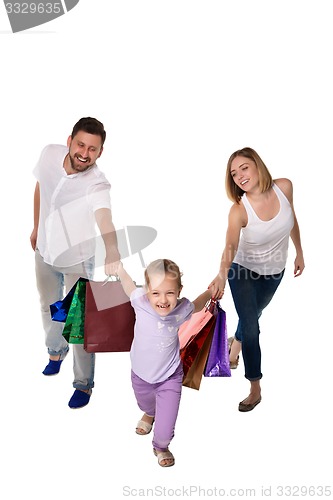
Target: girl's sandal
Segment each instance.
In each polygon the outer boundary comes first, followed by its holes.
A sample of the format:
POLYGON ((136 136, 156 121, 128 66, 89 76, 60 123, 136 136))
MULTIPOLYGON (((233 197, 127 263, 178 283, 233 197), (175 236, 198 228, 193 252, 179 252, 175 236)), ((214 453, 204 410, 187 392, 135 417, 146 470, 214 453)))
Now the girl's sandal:
POLYGON ((154 421, 154 418, 151 424, 143 420, 139 420, 136 427, 136 433, 140 435, 146 435, 150 433, 151 432, 154 421))
POLYGON ((165 451, 158 451, 154 448, 153 447, 153 451, 158 460, 158 464, 162 467, 169 467, 174 465, 175 464, 175 460, 173 455, 169 450, 165 451))

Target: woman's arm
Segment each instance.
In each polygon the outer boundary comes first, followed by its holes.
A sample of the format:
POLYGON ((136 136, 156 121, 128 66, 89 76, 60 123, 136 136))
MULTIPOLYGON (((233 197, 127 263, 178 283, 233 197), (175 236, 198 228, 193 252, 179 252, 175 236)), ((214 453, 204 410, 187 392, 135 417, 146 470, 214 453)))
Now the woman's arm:
POLYGON ((301 242, 300 232, 298 222, 295 213, 294 214, 294 226, 290 234, 290 236, 292 240, 295 247, 296 252, 296 256, 294 262, 294 276, 296 277, 300 276, 303 272, 305 267, 303 252, 301 242))
POLYGON ((294 276, 296 277, 300 276, 303 272, 305 267, 299 226, 296 215, 293 202, 293 186, 290 180, 285 178, 281 178, 274 181, 286 196, 291 206, 293 212, 294 218, 294 225, 291 231, 290 236, 294 245, 296 252, 296 256, 294 262, 294 276))
POLYGON ((211 289, 212 297, 216 299, 221 299, 224 293, 225 285, 228 278, 228 273, 238 248, 241 229, 246 223, 244 219, 242 205, 234 204, 231 208, 229 213, 228 224, 225 247, 223 251, 218 275, 213 280, 207 289, 211 289))

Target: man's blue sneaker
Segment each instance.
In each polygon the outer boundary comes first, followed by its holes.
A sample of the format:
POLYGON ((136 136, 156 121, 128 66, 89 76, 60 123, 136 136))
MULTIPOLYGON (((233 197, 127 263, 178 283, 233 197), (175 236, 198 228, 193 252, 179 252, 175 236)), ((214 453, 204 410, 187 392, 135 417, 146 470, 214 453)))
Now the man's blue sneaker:
POLYGON ((81 408, 87 405, 89 402, 91 395, 91 389, 88 393, 78 389, 76 389, 73 394, 68 404, 69 408, 76 409, 81 408))
POLYGON ((61 364, 63 360, 61 360, 55 361, 50 359, 48 365, 47 365, 42 373, 45 375, 49 376, 50 375, 54 375, 58 374, 60 370, 61 364))

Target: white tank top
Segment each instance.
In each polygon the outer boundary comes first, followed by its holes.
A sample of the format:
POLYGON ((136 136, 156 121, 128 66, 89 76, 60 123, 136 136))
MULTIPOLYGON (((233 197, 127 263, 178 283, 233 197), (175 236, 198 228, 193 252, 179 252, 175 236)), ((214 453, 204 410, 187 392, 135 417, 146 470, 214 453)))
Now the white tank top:
POLYGON ((266 221, 261 220, 257 215, 252 206, 247 198, 246 193, 243 194, 242 201, 247 213, 248 219, 247 225, 243 228, 237 252, 233 261, 261 275, 271 275, 281 273, 285 267, 287 258, 290 232, 293 228, 294 222, 293 212, 290 203, 286 197, 276 184, 273 184, 274 191, 278 198, 280 205, 280 209, 277 215, 273 219, 266 221))

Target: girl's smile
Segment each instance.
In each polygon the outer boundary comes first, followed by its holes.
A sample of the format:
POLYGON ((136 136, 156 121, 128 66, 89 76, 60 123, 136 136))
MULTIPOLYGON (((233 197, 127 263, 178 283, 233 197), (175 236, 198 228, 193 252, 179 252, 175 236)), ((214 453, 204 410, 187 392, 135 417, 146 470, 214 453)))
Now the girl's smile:
POLYGON ((177 281, 172 275, 168 274, 154 274, 150 279, 149 289, 147 295, 148 300, 155 311, 161 316, 167 316, 177 305, 177 301, 181 290, 180 290, 178 286, 177 281))

